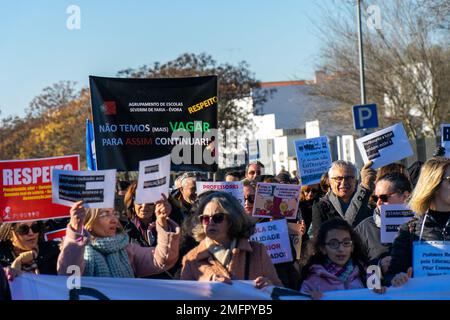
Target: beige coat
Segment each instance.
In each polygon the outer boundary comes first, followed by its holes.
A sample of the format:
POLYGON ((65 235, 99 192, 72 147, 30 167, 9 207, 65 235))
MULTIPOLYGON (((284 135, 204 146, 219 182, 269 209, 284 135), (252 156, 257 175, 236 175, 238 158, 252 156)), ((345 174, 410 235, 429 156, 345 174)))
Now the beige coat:
POLYGON ((199 245, 186 254, 183 259, 183 265, 181 273, 181 280, 212 281, 213 275, 222 275, 237 280, 253 280, 260 276, 267 277, 275 286, 283 286, 277 275, 275 268, 263 244, 245 239, 240 239, 236 247, 232 251, 232 257, 227 269, 221 263, 216 260, 206 247, 205 240, 201 241, 199 245), (245 275, 245 266, 246 252, 249 252, 249 257, 250 261, 249 268, 249 279, 244 279, 245 275))

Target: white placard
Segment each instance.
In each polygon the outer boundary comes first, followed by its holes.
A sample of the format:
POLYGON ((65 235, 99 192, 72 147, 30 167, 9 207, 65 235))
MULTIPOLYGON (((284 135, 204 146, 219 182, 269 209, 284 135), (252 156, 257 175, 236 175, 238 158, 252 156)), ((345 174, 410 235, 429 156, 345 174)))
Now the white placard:
POLYGON ((251 240, 259 242, 264 244, 271 259, 274 264, 278 263, 289 262, 293 260, 292 256, 287 223, 286 219, 281 219, 268 222, 260 223, 256 223, 256 232, 252 235, 251 240))
POLYGON ((413 242, 413 277, 419 277, 446 275, 450 275, 450 243, 442 241, 425 241, 421 242, 413 242))
POLYGON ((209 191, 222 191, 227 192, 234 196, 237 200, 238 199, 242 206, 244 205, 243 183, 241 181, 225 182, 213 182, 197 181, 196 184, 197 194, 199 195, 204 192, 209 191))
POLYGON ((170 173, 171 159, 170 154, 163 157, 139 162, 139 169, 138 186, 137 184, 135 203, 139 204, 146 203, 153 203, 162 199, 161 194, 165 194, 168 198, 169 191, 170 173))
POLYGON ((358 139, 356 141, 358 147, 365 164, 371 160, 373 161, 372 169, 376 169, 413 155, 413 151, 405 131, 402 122, 381 130, 358 139))
POLYGON ((441 124, 441 144, 442 146, 445 150, 445 157, 446 157, 450 158, 450 124, 441 124))
POLYGON ((331 166, 331 156, 327 137, 325 136, 315 138, 299 140, 294 141, 297 158, 299 174, 300 173, 302 185, 309 185, 319 183, 322 176, 331 166))
POLYGON ((414 217, 414 212, 407 206, 403 204, 394 204, 390 205, 381 205, 380 209, 381 223, 381 243, 392 243, 397 236, 399 227, 410 220, 414 217))
POLYGON ((83 200, 85 208, 114 208, 115 189, 116 181, 116 169, 109 170, 89 171, 54 170, 52 176, 52 199, 53 203, 71 206, 76 202, 83 200))

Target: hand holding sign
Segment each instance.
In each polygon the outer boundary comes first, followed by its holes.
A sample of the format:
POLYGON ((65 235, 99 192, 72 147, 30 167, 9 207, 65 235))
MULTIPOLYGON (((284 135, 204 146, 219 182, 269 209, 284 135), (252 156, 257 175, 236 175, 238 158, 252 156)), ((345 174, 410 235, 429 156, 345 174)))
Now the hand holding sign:
POLYGON ((75 203, 71 206, 70 213, 70 225, 72 229, 79 233, 81 233, 82 228, 84 224, 85 215, 86 215, 85 209, 83 205, 83 201, 79 201, 75 203))
POLYGON ((171 212, 172 208, 165 195, 165 194, 162 193, 162 199, 157 201, 156 204, 155 209, 155 213, 157 221, 158 224, 165 229, 167 228, 167 219, 169 216, 171 212))
POLYGON ((374 184, 376 177, 376 171, 372 168, 371 168, 373 164, 373 161, 368 161, 361 170, 361 184, 365 189, 372 190, 374 189, 374 184))
POLYGON ((405 284, 412 276, 412 267, 409 267, 407 271, 407 273, 402 272, 395 275, 391 282, 394 287, 399 287, 405 284))

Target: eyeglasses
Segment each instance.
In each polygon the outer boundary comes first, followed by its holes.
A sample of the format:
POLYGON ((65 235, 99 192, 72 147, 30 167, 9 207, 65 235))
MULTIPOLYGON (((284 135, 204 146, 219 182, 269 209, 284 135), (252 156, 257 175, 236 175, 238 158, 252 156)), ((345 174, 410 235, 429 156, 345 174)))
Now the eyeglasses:
POLYGON ((209 224, 211 220, 216 224, 219 224, 223 222, 225 218, 225 214, 223 213, 216 213, 216 214, 209 216, 211 215, 200 215, 199 218, 202 224, 207 225, 209 224))
POLYGON ((32 224, 31 227, 25 224, 20 225, 15 228, 15 232, 20 235, 26 235, 30 232, 30 228, 33 233, 39 233, 42 229, 42 225, 38 223, 34 223, 36 224, 32 224))
POLYGON ((393 195, 397 193, 395 191, 394 193, 378 195, 379 196, 375 195, 372 195, 372 199, 374 202, 378 202, 378 198, 379 199, 383 202, 388 202, 389 198, 393 195))
POLYGON ((249 195, 246 197, 244 197, 244 202, 248 201, 252 203, 253 203, 255 199, 255 195, 249 195))
POLYGON ((257 175, 261 175, 261 171, 255 171, 251 170, 253 171, 248 171, 249 176, 250 175, 254 175, 256 172, 257 175))
POLYGON ((120 216, 119 212, 117 211, 112 212, 114 213, 108 212, 101 212, 98 216, 98 218, 117 218, 117 220, 120 216))
POLYGON ((342 182, 344 179, 349 181, 353 181, 355 178, 355 176, 338 176, 337 177, 333 177, 329 178, 332 179, 338 182, 342 182))
POLYGON ((338 249, 340 246, 341 245, 344 247, 349 247, 352 245, 353 241, 349 239, 343 240, 344 241, 339 241, 335 239, 333 239, 328 242, 324 244, 332 249, 338 249))

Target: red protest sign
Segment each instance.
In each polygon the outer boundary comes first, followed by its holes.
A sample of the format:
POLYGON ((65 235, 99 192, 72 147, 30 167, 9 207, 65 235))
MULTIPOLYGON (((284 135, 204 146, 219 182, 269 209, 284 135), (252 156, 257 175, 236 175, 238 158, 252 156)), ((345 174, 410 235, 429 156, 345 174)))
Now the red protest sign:
POLYGON ((44 234, 44 237, 45 241, 63 241, 66 235, 66 228, 62 229, 61 229, 49 232, 44 234))
POLYGON ((79 170, 79 155, 65 156, 39 159, 13 160, 0 161, 0 183, 2 187, 0 191, 0 218, 5 222, 10 222, 51 219, 69 216, 70 207, 52 203, 52 193, 51 174, 53 169, 75 170, 79 170))

